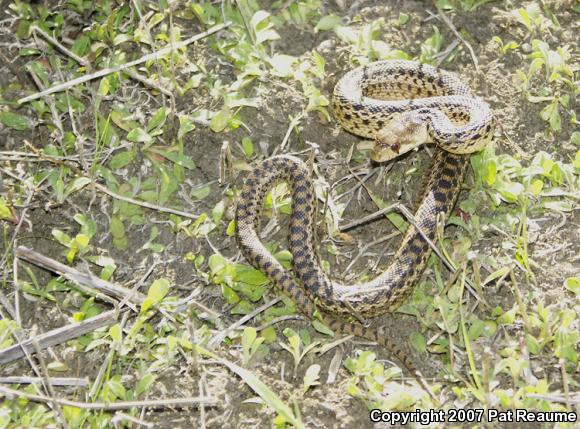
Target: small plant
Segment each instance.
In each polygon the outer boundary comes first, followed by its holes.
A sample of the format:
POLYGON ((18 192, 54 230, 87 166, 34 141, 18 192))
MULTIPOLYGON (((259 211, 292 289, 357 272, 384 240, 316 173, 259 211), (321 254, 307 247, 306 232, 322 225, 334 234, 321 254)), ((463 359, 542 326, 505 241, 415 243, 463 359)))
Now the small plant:
POLYGON ((530 2, 525 8, 520 8, 512 11, 511 14, 516 20, 516 21, 525 26, 529 33, 533 34, 539 31, 544 30, 552 25, 552 22, 545 17, 538 4, 534 2, 530 2))
POLYGON ((290 328, 286 328, 283 332, 288 340, 288 344, 279 343, 281 347, 288 351, 294 358, 294 374, 296 374, 297 369, 301 361, 307 353, 311 351, 321 343, 317 342, 310 342, 309 338, 303 338, 298 335, 295 331, 290 328))
POLYGON ((434 34, 430 37, 425 40, 421 45, 421 50, 420 61, 424 63, 431 64, 436 64, 436 55, 440 52, 443 42, 443 38, 438 28, 434 26, 433 27, 434 34))
POLYGON ((491 41, 498 45, 499 49, 499 51, 502 56, 505 55, 511 51, 515 51, 519 46, 519 44, 513 40, 506 43, 504 43, 502 39, 498 36, 494 36, 491 41))
POLYGON ((321 366, 317 364, 313 364, 307 369, 303 378, 303 392, 305 393, 312 387, 320 384, 319 380, 320 376, 320 372, 321 366))
POLYGON ((241 340, 242 352, 242 358, 243 366, 248 366, 250 362, 254 356, 258 351, 265 339, 264 337, 257 337, 257 333, 255 329, 251 327, 248 327, 244 329, 241 340))
POLYGON ((437 7, 444 10, 451 10, 462 9, 463 11, 470 12, 474 11, 479 8, 479 7, 495 0, 437 0, 436 3, 437 7))
POLYGON ((385 18, 379 18, 357 29, 349 26, 335 25, 334 30, 338 37, 344 42, 350 45, 352 57, 355 63, 362 65, 375 60, 398 59, 410 59, 410 56, 403 51, 390 47, 386 42, 377 39, 382 34, 381 29, 385 23, 385 18))
POLYGON ((367 405, 368 409, 397 410, 403 410, 411 408, 420 401, 427 398, 427 394, 418 387, 401 386, 399 383, 392 381, 395 377, 401 374, 400 368, 394 367, 386 369, 383 364, 376 361, 376 355, 369 351, 357 351, 357 356, 346 360, 344 365, 352 375, 348 385, 348 392, 351 396, 362 399, 367 405))
POLYGON ((56 229, 52 230, 52 234, 58 242, 69 249, 66 255, 66 258, 69 263, 72 263, 77 255, 85 255, 90 249, 90 241, 96 232, 96 223, 85 215, 83 214, 76 214, 73 218, 77 223, 81 225, 81 231, 73 238, 69 237, 67 234, 60 230, 56 229))

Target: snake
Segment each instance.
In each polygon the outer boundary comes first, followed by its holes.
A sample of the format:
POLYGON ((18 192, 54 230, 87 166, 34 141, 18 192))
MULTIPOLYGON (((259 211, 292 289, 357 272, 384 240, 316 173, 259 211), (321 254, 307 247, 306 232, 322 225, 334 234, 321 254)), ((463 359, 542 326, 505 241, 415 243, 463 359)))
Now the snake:
POLYGON ((344 75, 335 86, 332 99, 332 114, 340 126, 351 133, 374 141, 370 156, 376 162, 389 161, 423 144, 433 144, 435 148, 432 163, 413 217, 389 266, 373 280, 355 285, 343 285, 331 279, 321 268, 315 240, 316 197, 309 167, 303 160, 291 155, 277 155, 264 160, 250 172, 240 192, 235 215, 235 236, 239 249, 248 262, 263 273, 297 304, 297 308, 309 318, 320 318, 332 331, 362 337, 378 343, 390 350, 416 377, 421 375, 409 358, 392 339, 361 323, 361 318, 377 316, 395 310, 405 301, 422 275, 436 239, 437 223, 446 220, 455 205, 467 168, 470 154, 484 148, 494 135, 494 119, 489 105, 472 94, 471 90, 453 73, 417 61, 387 60, 374 62, 354 69, 344 75), (276 183, 287 182, 292 198, 287 250, 292 254, 292 276, 265 246, 259 234, 265 196, 276 183))

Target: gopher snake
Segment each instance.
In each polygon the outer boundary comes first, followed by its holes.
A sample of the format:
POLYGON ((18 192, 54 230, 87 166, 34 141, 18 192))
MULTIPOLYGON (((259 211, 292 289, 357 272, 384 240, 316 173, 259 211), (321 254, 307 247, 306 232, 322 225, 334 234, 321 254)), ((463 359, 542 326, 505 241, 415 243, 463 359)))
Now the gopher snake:
POLYGON ((370 339, 388 348, 410 369, 415 367, 391 340, 357 322, 347 322, 330 317, 327 313, 346 315, 374 316, 393 310, 404 301, 423 272, 431 249, 424 236, 434 242, 438 215, 447 218, 455 202, 468 162, 467 153, 481 149, 491 137, 494 131, 492 115, 487 104, 473 97, 468 87, 452 74, 427 65, 409 61, 382 61, 360 67, 346 74, 336 85, 333 100, 333 115, 345 129, 355 134, 375 139, 372 158, 379 161, 392 158, 424 142, 434 142, 438 145, 420 204, 415 213, 414 225, 409 226, 391 265, 380 275, 369 283, 347 286, 331 281, 318 265, 316 248, 313 242, 316 206, 315 194, 308 167, 300 159, 286 155, 273 157, 264 161, 249 174, 241 193, 236 212, 236 236, 240 250, 252 265, 266 274, 270 279, 296 302, 300 310, 311 318, 315 316, 317 306, 324 311, 323 319, 333 330, 370 339), (263 199, 275 182, 287 181, 292 189, 292 215, 290 220, 289 249, 293 256, 293 268, 299 284, 263 245, 258 234, 263 199), (353 290, 365 292, 353 294, 353 290))

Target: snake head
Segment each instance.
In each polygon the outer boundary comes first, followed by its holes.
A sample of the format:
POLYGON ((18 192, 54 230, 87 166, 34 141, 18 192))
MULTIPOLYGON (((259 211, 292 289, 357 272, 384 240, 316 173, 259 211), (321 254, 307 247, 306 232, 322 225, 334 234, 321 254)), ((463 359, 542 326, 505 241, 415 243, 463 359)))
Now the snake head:
POLYGON ((385 162, 393 159, 407 152, 424 143, 431 141, 427 129, 426 121, 413 112, 393 114, 390 119, 382 129, 377 133, 371 153, 371 158, 377 162, 385 162))

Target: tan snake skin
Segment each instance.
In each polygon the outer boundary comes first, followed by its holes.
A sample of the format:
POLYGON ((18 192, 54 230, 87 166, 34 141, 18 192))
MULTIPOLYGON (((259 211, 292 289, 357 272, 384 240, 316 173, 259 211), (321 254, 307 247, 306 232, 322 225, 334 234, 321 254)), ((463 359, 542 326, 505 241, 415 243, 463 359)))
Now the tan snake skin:
POLYGON ((394 310, 406 299, 425 268, 431 249, 417 228, 434 242, 438 217, 447 218, 456 200, 468 163, 468 156, 459 154, 481 149, 493 135, 494 129, 491 111, 485 103, 473 98, 468 88, 452 74, 420 63, 408 61, 382 61, 355 69, 344 76, 334 88, 333 113, 338 122, 347 130, 355 134, 376 139, 373 159, 389 159, 419 144, 432 141, 446 150, 437 148, 422 197, 414 216, 415 226, 409 225, 391 265, 373 281, 356 285, 342 285, 330 280, 320 267, 314 241, 316 202, 312 181, 307 165, 296 157, 285 155, 272 157, 264 161, 249 174, 241 193, 236 212, 236 238, 241 252, 252 265, 266 274, 273 282, 296 302, 300 310, 310 318, 320 315, 330 328, 341 333, 355 335, 375 341, 391 350, 421 380, 420 375, 409 358, 388 338, 356 321, 342 321, 327 314, 374 316, 394 310), (263 245, 258 234, 264 196, 278 181, 287 181, 292 192, 292 215, 290 220, 289 249, 293 256, 293 267, 298 283, 263 245), (325 314, 316 313, 319 307, 325 314))

